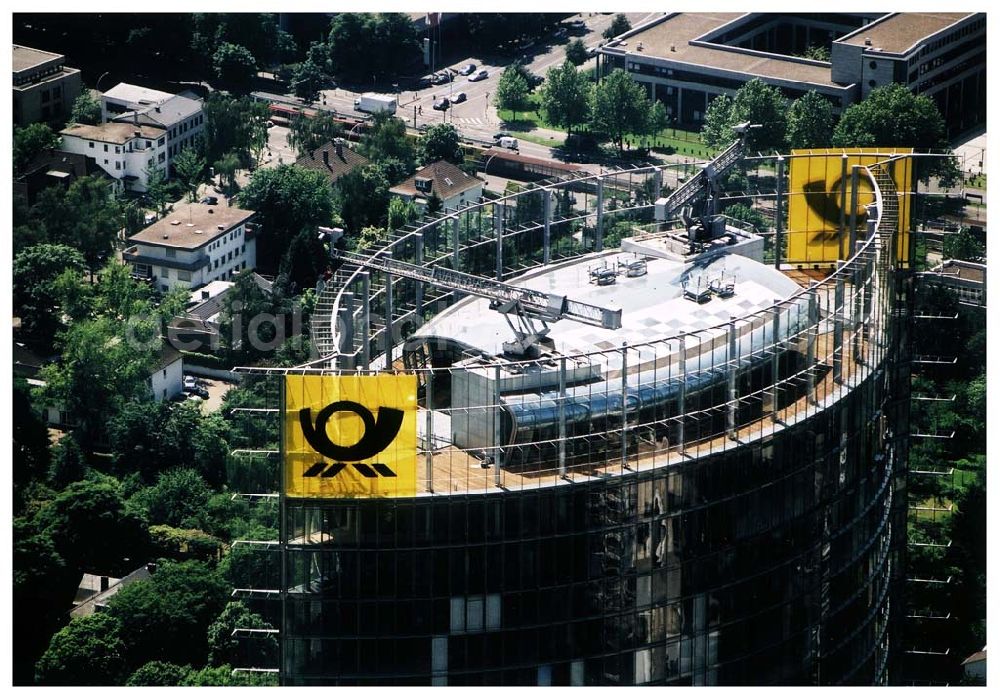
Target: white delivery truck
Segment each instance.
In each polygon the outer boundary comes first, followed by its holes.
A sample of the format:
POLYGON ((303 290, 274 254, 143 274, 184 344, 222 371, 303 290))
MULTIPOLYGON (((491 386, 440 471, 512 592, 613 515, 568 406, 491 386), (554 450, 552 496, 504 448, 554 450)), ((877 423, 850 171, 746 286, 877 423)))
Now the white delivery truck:
POLYGON ((497 144, 501 147, 517 151, 519 147, 518 140, 515 138, 506 136, 498 139, 497 144))
POLYGON ((393 114, 396 112, 397 104, 395 96, 391 95, 371 92, 368 92, 355 99, 354 106, 357 111, 372 113, 386 112, 393 114))

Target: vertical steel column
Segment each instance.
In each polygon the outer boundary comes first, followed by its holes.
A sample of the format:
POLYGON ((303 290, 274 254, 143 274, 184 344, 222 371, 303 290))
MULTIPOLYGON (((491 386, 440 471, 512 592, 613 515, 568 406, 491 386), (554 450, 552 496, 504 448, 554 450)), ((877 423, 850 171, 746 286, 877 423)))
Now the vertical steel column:
POLYGON ((603 251, 603 221, 604 199, 604 188, 603 175, 597 176, 597 191, 595 241, 595 250, 599 252, 603 251))
POLYGON ((362 348, 361 358, 362 362, 362 369, 367 371, 370 367, 370 341, 372 333, 371 322, 371 283, 370 272, 362 270, 359 274, 362 282, 362 332, 361 336, 362 348))
POLYGON ((426 421, 427 449, 425 466, 427 486, 429 493, 434 493, 433 482, 433 370, 428 369, 425 375, 425 391, 426 421))
POLYGON ((728 340, 727 373, 728 396, 727 419, 727 432, 730 439, 735 441, 737 437, 736 426, 736 413, 738 397, 737 382, 737 374, 739 362, 737 355, 737 340, 735 324, 735 317, 731 316, 727 330, 728 340))
POLYGON ((505 212, 505 205, 499 202, 494 204, 494 227, 496 246, 496 277, 497 281, 503 281, 503 233, 505 226, 504 214, 505 212), (499 208, 499 216, 496 215, 499 208))
MULTIPOLYGON (((415 313, 418 319, 417 326, 422 325, 423 321, 424 282, 420 280, 415 280, 415 294, 414 298, 415 304, 415 313)), ((424 262, 424 239, 422 231, 415 234, 415 261, 417 265, 422 267, 424 262)))
POLYGON ((806 333, 807 379, 807 402, 815 405, 815 345, 818 328, 819 318, 817 296, 814 286, 807 292, 808 304, 807 316, 809 325, 806 333))
POLYGON ((339 335, 340 341, 338 345, 338 350, 341 356, 348 355, 353 355, 352 364, 357 363, 357 357, 354 346, 354 326, 353 322, 354 304, 354 294, 350 292, 344 292, 341 296, 341 304, 339 310, 339 323, 341 331, 339 335))
POLYGON ((845 288, 842 270, 843 261, 838 259, 837 264, 838 271, 835 285, 833 317, 834 321, 833 344, 833 378, 835 383, 843 384, 843 354, 845 350, 843 341, 845 302, 845 288))
POLYGON ((861 349, 862 331, 863 324, 867 324, 870 317, 870 307, 871 291, 869 287, 869 281, 871 277, 872 265, 870 258, 866 255, 859 260, 859 264, 854 269, 852 275, 852 284, 854 288, 852 348, 855 362, 859 364, 864 364, 866 359, 861 349))
POLYGON ((566 475, 566 442, 567 438, 566 411, 565 403, 567 398, 566 373, 566 356, 560 357, 559 384, 559 475, 564 478, 566 475))
MULTIPOLYGON (((840 192, 840 206, 839 229, 838 231, 841 250, 843 249, 843 243, 845 239, 846 225, 846 213, 847 209, 845 205, 847 201, 848 165, 849 157, 843 153, 841 161, 840 192)), ((849 259, 854 253, 853 243, 847 255, 849 259)))
POLYGON ((627 343, 623 342, 621 351, 622 355, 621 384, 621 391, 622 395, 621 402, 622 428, 621 426, 621 466, 623 470, 628 468, 628 457, 627 453, 628 441, 628 393, 627 370, 628 354, 627 343))
MULTIPOLYGON (((459 234, 461 227, 461 222, 456 215, 451 228, 451 248, 452 252, 451 267, 456 270, 461 270, 460 262, 460 253, 461 241, 459 234)), ((452 293, 452 298, 456 301, 462 298, 462 293, 457 290, 452 293)))
POLYGON ((853 252, 856 246, 857 240, 857 212, 859 192, 859 174, 860 166, 855 165, 851 167, 851 186, 850 209, 850 227, 849 231, 850 249, 853 252))
MULTIPOLYGON (((385 369, 391 369, 393 361, 393 349, 395 336, 394 327, 393 282, 392 274, 387 271, 384 272, 385 284, 385 325, 384 334, 386 361, 385 369)), ((391 248, 386 252, 385 257, 390 259, 393 257, 391 248)))
POLYGON ((782 257, 782 252, 784 233, 783 227, 784 211, 784 170, 785 162, 784 157, 780 156, 777 158, 776 177, 776 195, 775 226, 774 251, 774 265, 776 269, 780 269, 782 257))
POLYGON ((779 422, 778 414, 780 403, 779 375, 780 373, 780 316, 781 316, 780 299, 775 299, 773 308, 772 329, 772 365, 771 369, 772 375, 771 379, 772 383, 772 419, 775 423, 779 422))
POLYGON ((288 531, 287 520, 287 487, 284 463, 285 443, 286 438, 285 433, 286 389, 284 377, 278 377, 281 384, 279 394, 279 455, 283 456, 279 471, 280 492, 279 497, 279 520, 280 590, 281 622, 279 632, 279 685, 285 685, 287 669, 287 644, 286 635, 289 628, 287 606, 288 577, 287 554, 288 531))
POLYGON ((500 389, 501 375, 501 369, 499 365, 495 366, 494 378, 493 405, 494 441, 494 463, 495 487, 501 487, 502 483, 501 476, 502 446, 501 445, 502 440, 501 423, 501 393, 500 389))
POLYGON ((550 264, 550 259, 551 231, 550 232, 551 220, 551 190, 542 188, 543 204, 543 264, 550 264))
POLYGON ((660 168, 655 168, 653 176, 653 185, 652 200, 654 202, 661 197, 663 174, 663 170, 660 168))
POLYGON ((677 440, 679 453, 684 455, 684 429, 686 413, 685 401, 686 397, 686 349, 685 338, 683 335, 679 337, 679 377, 680 383, 678 395, 678 411, 679 419, 677 440))

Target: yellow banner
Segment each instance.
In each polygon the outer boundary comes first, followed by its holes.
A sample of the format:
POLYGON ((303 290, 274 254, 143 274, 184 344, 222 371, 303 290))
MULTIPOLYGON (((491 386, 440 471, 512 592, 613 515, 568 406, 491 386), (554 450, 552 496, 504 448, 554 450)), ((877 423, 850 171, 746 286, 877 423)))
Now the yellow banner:
MULTIPOLYGON (((852 165, 868 166, 887 160, 891 155, 912 153, 910 148, 854 148, 850 149, 827 149, 793 150, 790 160, 789 177, 787 245, 784 261, 793 264, 830 264, 850 257, 851 175, 852 165)), ((897 255, 904 266, 909 263, 910 192, 912 188, 912 162, 908 157, 894 161, 891 171, 899 196, 899 231, 897 255)), ((875 201, 872 185, 866 173, 860 173, 856 211, 858 240, 864 239, 866 228, 866 206, 875 201)))
POLYGON ((417 384, 415 375, 338 376, 334 375, 290 375, 285 377, 285 412, 283 418, 284 451, 283 455, 285 495, 291 497, 338 498, 365 497, 404 497, 416 494, 416 448, 417 384))

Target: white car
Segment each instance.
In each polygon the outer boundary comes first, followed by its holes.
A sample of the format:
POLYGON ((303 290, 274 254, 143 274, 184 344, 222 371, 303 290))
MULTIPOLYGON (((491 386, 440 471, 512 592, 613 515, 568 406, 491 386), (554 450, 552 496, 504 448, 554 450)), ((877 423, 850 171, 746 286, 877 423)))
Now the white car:
POLYGON ((489 76, 488 71, 484 70, 481 70, 474 74, 469 77, 469 81, 472 82, 480 81, 488 78, 489 76))

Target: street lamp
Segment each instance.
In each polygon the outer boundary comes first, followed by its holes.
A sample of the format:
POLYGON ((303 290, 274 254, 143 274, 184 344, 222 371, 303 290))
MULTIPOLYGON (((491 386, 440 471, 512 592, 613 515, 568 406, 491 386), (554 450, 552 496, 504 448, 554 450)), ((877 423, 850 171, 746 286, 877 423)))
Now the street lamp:
POLYGON ((107 122, 106 115, 106 102, 104 98, 103 93, 100 93, 99 87, 102 79, 108 75, 111 71, 105 71, 97 80, 95 85, 95 89, 101 96, 101 119, 102 123, 107 122))

